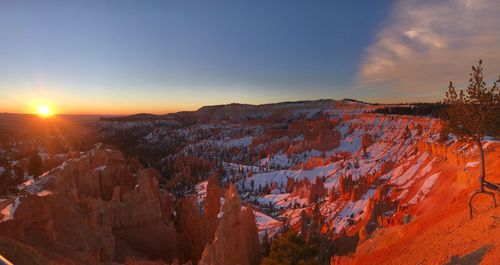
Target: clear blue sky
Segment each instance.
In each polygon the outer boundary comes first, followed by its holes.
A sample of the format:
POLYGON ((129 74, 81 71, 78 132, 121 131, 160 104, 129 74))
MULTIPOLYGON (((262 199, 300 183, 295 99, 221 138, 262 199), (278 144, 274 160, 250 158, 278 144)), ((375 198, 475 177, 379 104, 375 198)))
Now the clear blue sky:
MULTIPOLYGON (((393 12, 399 8, 393 1, 233 1, 183 1, 0 1, 0 111, 25 111, 32 102, 48 101, 62 112, 83 113, 124 113, 143 112, 164 113, 172 111, 195 109, 204 105, 235 102, 258 103, 305 99, 354 97, 361 99, 377 100, 378 92, 372 90, 389 82, 371 84, 373 76, 366 77, 366 72, 370 73, 374 50, 392 26, 401 20, 393 12)), ((390 95, 391 90, 384 89, 379 96, 390 95)))

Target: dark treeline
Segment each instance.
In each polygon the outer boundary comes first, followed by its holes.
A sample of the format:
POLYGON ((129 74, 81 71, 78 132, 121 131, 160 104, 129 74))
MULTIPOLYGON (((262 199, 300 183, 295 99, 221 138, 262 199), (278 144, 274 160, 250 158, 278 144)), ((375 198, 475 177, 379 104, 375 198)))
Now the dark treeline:
POLYGON ((413 116, 423 116, 434 117, 436 118, 441 117, 445 106, 446 105, 440 102, 436 103, 416 103, 405 105, 400 105, 388 106, 381 108, 377 109, 372 113, 387 114, 412 115, 413 116))

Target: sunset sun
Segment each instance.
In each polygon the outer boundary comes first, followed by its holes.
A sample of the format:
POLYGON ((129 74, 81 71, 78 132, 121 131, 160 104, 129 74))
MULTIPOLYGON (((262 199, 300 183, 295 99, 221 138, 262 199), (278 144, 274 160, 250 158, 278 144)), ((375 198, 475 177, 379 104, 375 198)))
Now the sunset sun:
POLYGON ((38 111, 38 115, 45 118, 48 117, 52 116, 53 114, 50 107, 44 104, 40 105, 39 104, 37 111, 38 111))

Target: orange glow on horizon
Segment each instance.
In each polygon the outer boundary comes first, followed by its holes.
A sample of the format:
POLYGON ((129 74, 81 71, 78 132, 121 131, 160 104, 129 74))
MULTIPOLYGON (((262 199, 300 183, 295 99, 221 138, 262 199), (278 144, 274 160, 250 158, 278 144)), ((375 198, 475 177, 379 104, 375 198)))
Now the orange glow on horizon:
POLYGON ((16 113, 27 113, 34 114, 42 118, 48 118, 53 116, 59 113, 58 110, 52 102, 52 101, 44 99, 45 98, 35 98, 37 99, 32 99, 26 102, 27 103, 25 109, 25 111, 20 111, 16 113))

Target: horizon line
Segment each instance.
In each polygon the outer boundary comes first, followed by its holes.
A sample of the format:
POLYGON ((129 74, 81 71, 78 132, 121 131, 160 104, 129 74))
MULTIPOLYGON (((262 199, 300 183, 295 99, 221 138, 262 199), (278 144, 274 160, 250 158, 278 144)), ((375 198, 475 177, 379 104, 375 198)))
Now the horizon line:
MULTIPOLYGON (((406 101, 386 103, 380 102, 372 102, 363 100, 359 100, 351 98, 334 99, 330 98, 321 98, 317 99, 295 100, 280 101, 268 103, 255 104, 249 103, 236 102, 216 104, 204 105, 194 110, 181 110, 169 112, 148 112, 142 111, 126 113, 102 113, 68 112, 56 113, 52 116, 72 116, 119 116, 144 115, 165 115, 178 113, 183 112, 195 112, 205 107, 211 107, 233 105, 242 105, 257 106, 278 104, 289 103, 308 102, 325 100, 338 101, 351 101, 369 104, 374 105, 397 105, 420 104, 436 104, 442 102, 438 100, 434 101, 406 101)), ((26 112, 18 112, 0 111, 0 114, 28 115, 33 115, 38 116, 38 113, 26 112)))

